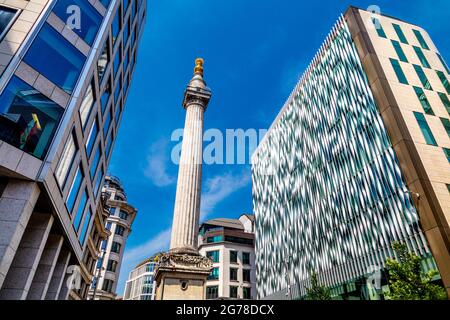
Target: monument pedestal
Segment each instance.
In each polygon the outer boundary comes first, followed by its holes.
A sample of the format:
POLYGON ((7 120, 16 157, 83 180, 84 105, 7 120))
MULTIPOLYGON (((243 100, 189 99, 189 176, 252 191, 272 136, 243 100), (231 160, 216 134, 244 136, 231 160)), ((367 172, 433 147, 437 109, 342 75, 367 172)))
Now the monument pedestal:
POLYGON ((157 284, 156 293, 156 300, 205 300, 205 285, 207 278, 211 272, 212 268, 212 263, 211 259, 202 256, 197 253, 192 253, 171 252, 160 255, 159 263, 155 273, 155 279, 157 284))

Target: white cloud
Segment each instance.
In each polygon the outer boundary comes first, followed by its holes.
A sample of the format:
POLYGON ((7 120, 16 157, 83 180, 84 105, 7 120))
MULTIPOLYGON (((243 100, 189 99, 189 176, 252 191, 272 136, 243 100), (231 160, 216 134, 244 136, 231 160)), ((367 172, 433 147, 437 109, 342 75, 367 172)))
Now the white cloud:
POLYGON ((169 247, 170 243, 171 230, 170 228, 161 232, 141 245, 126 250, 123 258, 123 262, 121 267, 117 290, 117 295, 123 296, 125 283, 132 269, 139 263, 143 260, 160 251, 167 251, 169 247))
POLYGON ((151 145, 149 155, 148 153, 146 166, 144 170, 144 175, 151 180, 154 185, 158 187, 163 187, 168 186, 176 182, 176 178, 168 172, 167 164, 169 163, 169 158, 167 154, 167 147, 168 143, 165 139, 161 139, 151 145))
POLYGON ((217 175, 213 177, 206 180, 204 184, 203 192, 201 198, 201 211, 200 218, 201 220, 205 219, 208 214, 221 202, 230 195, 240 189, 244 187, 250 183, 251 179, 251 171, 247 168, 238 174, 232 174, 231 172, 227 172, 221 175, 217 175))

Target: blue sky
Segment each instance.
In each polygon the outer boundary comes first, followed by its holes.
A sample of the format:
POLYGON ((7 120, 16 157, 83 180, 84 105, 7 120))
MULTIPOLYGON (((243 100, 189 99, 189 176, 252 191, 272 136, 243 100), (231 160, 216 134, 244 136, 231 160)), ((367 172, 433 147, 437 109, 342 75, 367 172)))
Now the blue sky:
MULTIPOLYGON (((122 296, 125 281, 130 270, 139 262, 159 250, 168 248, 176 188, 177 166, 170 161, 170 153, 176 143, 170 140, 173 130, 184 127, 185 112, 181 105, 184 90, 191 77, 195 58, 199 56, 205 58, 205 80, 212 90, 213 96, 205 115, 205 128, 230 129, 268 128, 293 88, 340 14, 351 4, 363 8, 373 4, 378 5, 382 12, 421 26, 427 30, 444 58, 450 61, 448 15, 450 4, 449 0, 425 1, 297 1, 230 0, 224 1, 199 0, 148 0, 147 24, 141 40, 137 66, 109 169, 110 173, 118 176, 124 184, 129 202, 139 210, 127 243, 117 293, 122 296)), ((252 213, 250 165, 203 165, 202 218, 226 217, 237 218, 241 213, 252 213)))

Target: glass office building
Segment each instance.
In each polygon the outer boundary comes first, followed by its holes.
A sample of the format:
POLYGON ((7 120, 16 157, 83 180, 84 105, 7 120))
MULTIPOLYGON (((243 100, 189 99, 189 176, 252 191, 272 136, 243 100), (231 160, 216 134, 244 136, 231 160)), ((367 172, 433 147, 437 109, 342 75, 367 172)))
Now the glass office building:
POLYGON ((40 0, 20 1, 6 0, 0 6, 0 234, 0 299, 85 299, 92 279, 101 241, 108 237, 101 205, 101 191, 132 79, 136 67, 138 44, 146 19, 146 0, 40 0), (65 285, 71 277, 77 279, 71 291, 65 285), (34 240, 29 249, 31 235, 34 240))
POLYGON ((387 16, 377 15, 352 7, 338 20, 252 157, 253 199, 256 227, 257 292, 259 298, 300 299, 305 296, 312 272, 317 272, 320 283, 329 287, 334 299, 383 299, 387 286, 385 264, 386 258, 395 256, 390 244, 397 241, 406 243, 409 249, 421 257, 423 270, 437 269, 440 273, 434 280, 449 289, 450 279, 449 258, 450 164, 446 153, 450 140, 445 125, 449 122, 448 94, 445 90, 449 76, 442 59, 426 32, 421 28, 387 16))
POLYGON ((129 277, 126 283, 125 288, 123 299, 126 300, 155 300, 156 288, 156 284, 154 276, 155 269, 158 265, 156 257, 151 257, 153 258, 146 259, 140 263, 130 272, 129 277))

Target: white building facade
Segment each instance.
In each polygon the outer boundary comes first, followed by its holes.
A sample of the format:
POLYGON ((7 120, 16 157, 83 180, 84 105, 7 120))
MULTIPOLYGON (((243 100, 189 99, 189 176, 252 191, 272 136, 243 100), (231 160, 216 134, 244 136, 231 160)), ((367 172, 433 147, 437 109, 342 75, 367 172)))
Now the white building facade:
POLYGON ((199 251, 201 255, 210 257, 213 261, 213 269, 206 283, 206 299, 256 299, 256 285, 254 239, 254 215, 243 214, 239 219, 212 219, 201 224, 199 234, 199 251))
POLYGON ((153 257, 145 260, 139 264, 130 272, 129 277, 126 283, 125 288, 123 299, 126 300, 155 300, 155 292, 156 286, 154 277, 154 273, 157 262, 153 261, 153 257))

